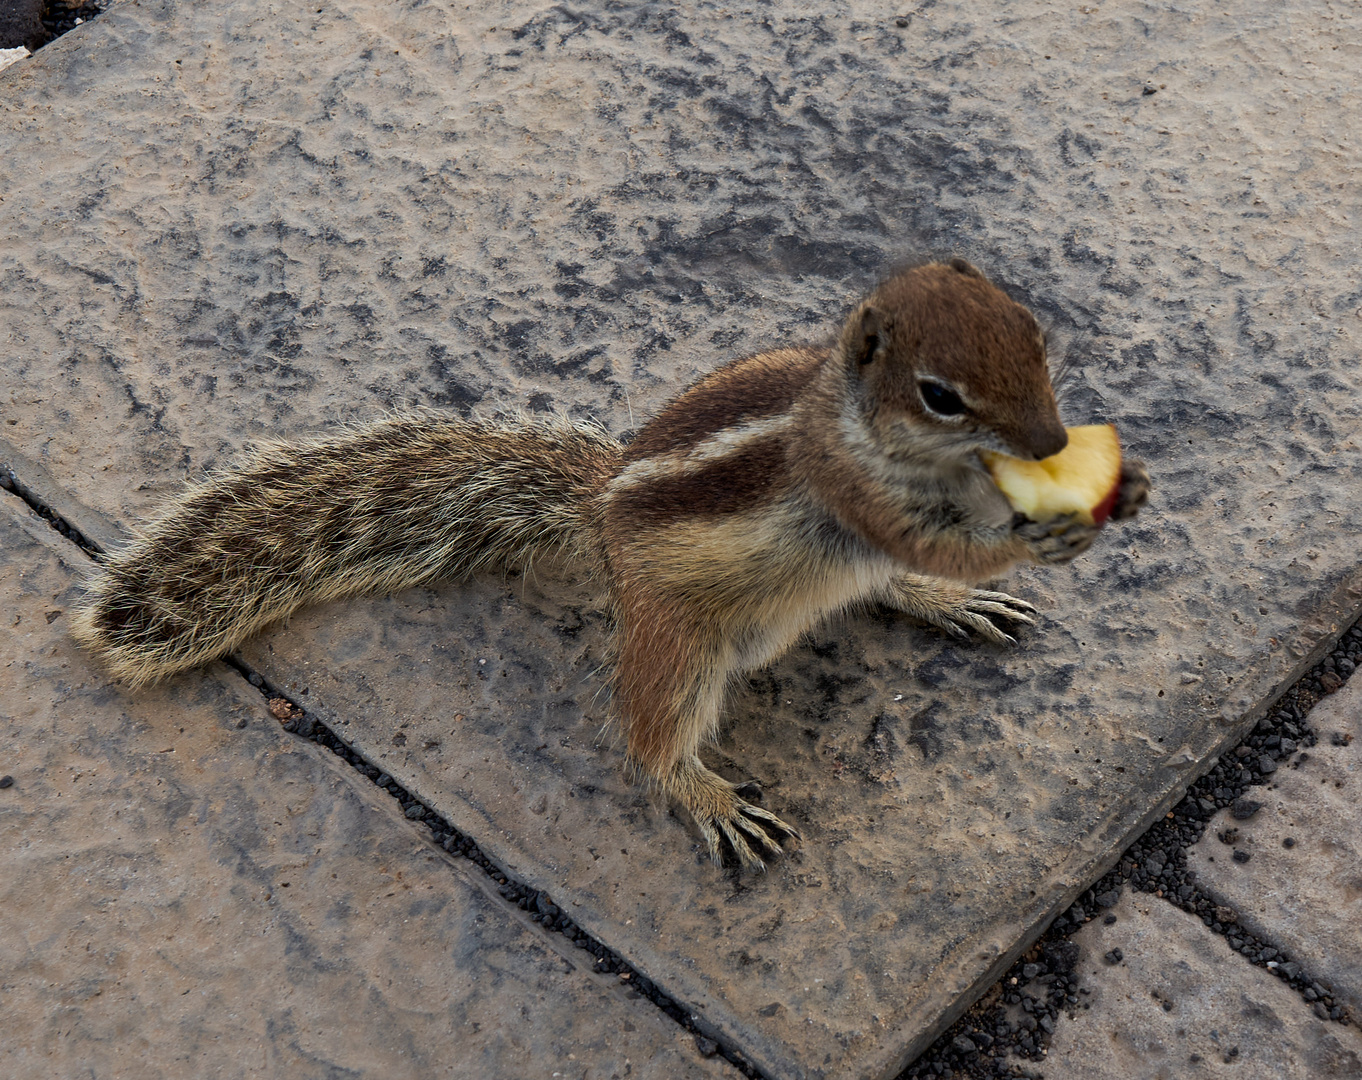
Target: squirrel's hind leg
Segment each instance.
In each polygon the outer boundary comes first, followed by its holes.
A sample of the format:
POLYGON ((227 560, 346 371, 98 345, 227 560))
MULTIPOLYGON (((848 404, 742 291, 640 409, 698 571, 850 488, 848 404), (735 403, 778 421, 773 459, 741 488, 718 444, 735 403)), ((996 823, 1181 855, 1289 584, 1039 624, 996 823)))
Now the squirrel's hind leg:
POLYGON ((799 837, 799 832, 772 814, 740 797, 738 787, 707 768, 698 757, 698 748, 716 730, 731 665, 725 662, 732 649, 723 636, 673 603, 635 593, 624 604, 615 680, 616 699, 627 735, 630 760, 665 792, 689 810, 715 862, 723 862, 727 850, 744 866, 765 867, 765 858, 780 854, 784 841, 799 837))
POLYGON ((995 644, 1015 644, 1016 640, 1007 630, 1012 628, 1011 624, 1033 625, 1037 609, 1029 603, 1004 593, 977 589, 951 580, 907 573, 892 580, 880 595, 880 599, 917 621, 941 630, 956 638, 968 638, 972 632, 995 644))

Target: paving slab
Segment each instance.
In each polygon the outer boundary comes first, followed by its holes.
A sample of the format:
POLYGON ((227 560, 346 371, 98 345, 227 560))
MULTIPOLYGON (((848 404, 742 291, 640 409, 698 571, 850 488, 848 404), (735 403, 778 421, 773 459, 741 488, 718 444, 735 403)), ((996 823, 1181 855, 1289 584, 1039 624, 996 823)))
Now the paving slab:
POLYGON ((1208 11, 940 4, 896 18, 868 5, 600 9, 510 3, 299 6, 126 1, 0 77, 0 294, 5 332, 4 434, 67 497, 129 529, 165 492, 254 439, 309 433, 401 405, 570 410, 625 433, 698 373, 746 350, 827 332, 849 302, 897 260, 924 253, 970 255, 1036 309, 1078 363, 1064 406, 1072 422, 1109 418, 1157 476, 1156 505, 1069 569, 1014 573, 1007 586, 1046 611, 1040 629, 1013 652, 955 646, 876 615, 837 623, 739 691, 716 762, 729 776, 764 780, 770 805, 805 831, 806 847, 765 877, 731 878, 705 864, 687 827, 626 783, 598 695, 601 629, 596 601, 562 577, 426 591, 304 614, 248 656, 458 826, 777 1076, 889 1076, 932 1038, 1305 666, 1362 604, 1354 546, 1362 505, 1352 474, 1359 410, 1359 228, 1346 186, 1362 164, 1351 132, 1360 52, 1341 5, 1232 4, 1208 11))
POLYGON ((1339 692, 1319 702, 1310 712, 1310 722, 1320 737, 1317 745, 1301 752, 1275 772, 1276 782, 1254 797, 1264 805, 1251 817, 1240 821, 1223 811, 1211 820, 1202 841, 1188 850, 1188 866, 1196 870, 1201 886, 1219 902, 1235 909, 1240 922, 1259 938, 1280 949, 1329 988, 1335 997, 1362 1014, 1362 683, 1352 679, 1339 692))
POLYGON ((1072 938, 1083 950, 1078 968, 1089 1006, 1060 1019, 1042 1071, 1046 1080, 1166 1080, 1188 1078, 1252 1077, 1256 1080, 1355 1080, 1362 1077, 1362 1036, 1356 1028, 1319 1020, 1295 991, 1261 968, 1254 967, 1193 916, 1153 896, 1126 894, 1113 910, 1115 924, 1093 921, 1072 938), (1123 958, 1114 964, 1103 958, 1119 948, 1123 958))
POLYGON ((12 1080, 43 1077, 412 1077, 714 1078, 739 1076, 724 1060, 702 1058, 691 1035, 552 945, 468 873, 421 839, 384 796, 318 747, 282 733, 256 693, 234 674, 194 674, 132 701, 119 694, 65 639, 63 626, 84 557, 8 494, 0 493, 0 768, 14 782, 0 791, 0 980, 0 1073, 12 1080))

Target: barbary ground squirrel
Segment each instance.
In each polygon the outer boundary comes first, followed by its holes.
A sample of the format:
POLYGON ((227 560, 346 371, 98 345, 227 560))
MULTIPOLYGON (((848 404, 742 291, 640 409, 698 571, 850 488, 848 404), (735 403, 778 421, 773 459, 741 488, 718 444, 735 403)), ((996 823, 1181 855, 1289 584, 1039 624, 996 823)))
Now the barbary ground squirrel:
MULTIPOLYGON (((303 605, 361 593, 385 592, 517 565, 550 550, 577 556, 600 572, 615 619, 613 697, 633 763, 688 809, 716 860, 728 849, 744 864, 758 865, 799 833, 702 764, 697 750, 716 730, 729 681, 771 662, 819 620, 859 601, 882 601, 949 633, 1011 643, 1006 626, 1030 623, 1031 604, 970 586, 1019 562, 1065 563, 1090 546, 1098 529, 1069 518, 1041 524, 1016 516, 979 461, 980 449, 1038 461, 1066 446, 1038 322, 967 262, 910 268, 885 282, 856 308, 833 344, 768 351, 729 363, 687 389, 624 446, 597 425, 560 419, 492 421, 423 414, 378 421, 321 441, 261 448, 175 499, 143 535, 102 566, 75 621, 74 636, 133 687, 220 656, 303 605)), ((1114 518, 1132 516, 1147 497, 1148 478, 1141 464, 1125 464, 1114 518)))

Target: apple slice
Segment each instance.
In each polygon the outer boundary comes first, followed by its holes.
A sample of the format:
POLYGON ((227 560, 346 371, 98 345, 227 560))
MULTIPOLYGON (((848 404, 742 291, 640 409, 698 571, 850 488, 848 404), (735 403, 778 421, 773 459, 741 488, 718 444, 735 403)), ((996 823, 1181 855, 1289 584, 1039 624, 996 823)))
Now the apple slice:
POLYGON ((1069 442, 1063 451, 1040 461, 1027 461, 995 452, 981 451, 981 457, 996 483, 1014 509, 1033 521, 1046 522, 1066 514, 1075 514, 1085 523, 1101 526, 1109 517, 1119 493, 1122 456, 1117 432, 1114 425, 1102 424, 1066 428, 1069 442))

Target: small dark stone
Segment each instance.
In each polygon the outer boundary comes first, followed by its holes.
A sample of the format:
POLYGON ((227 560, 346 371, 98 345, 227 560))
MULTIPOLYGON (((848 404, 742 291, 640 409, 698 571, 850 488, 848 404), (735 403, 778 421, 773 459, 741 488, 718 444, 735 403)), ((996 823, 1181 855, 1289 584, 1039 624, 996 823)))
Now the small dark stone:
POLYGON ((1235 849, 1233 853, 1233 860, 1237 863, 1244 864, 1250 861, 1251 857, 1250 853, 1244 851, 1240 849, 1235 849))
POLYGON ((15 781, 12 775, 6 775, 0 778, 0 789, 6 789, 14 785, 15 781))
POLYGON ((1117 889, 1112 889, 1104 892, 1095 897, 1095 901, 1098 906, 1102 908, 1109 908, 1115 906, 1119 901, 1121 892, 1117 889))
POLYGON ((415 820, 422 818, 426 812, 426 808, 419 804, 412 804, 405 810, 405 815, 408 819, 415 820))
POLYGON ((1263 806, 1262 802, 1249 799, 1245 797, 1234 799, 1231 809, 1231 816, 1236 820, 1242 821, 1251 819, 1263 806))
POLYGON ((1031 980, 1036 978, 1040 973, 1040 969, 1039 965, 1032 963, 1028 963, 1023 966, 1022 975, 1025 980, 1031 980))
POLYGON ((1104 960, 1109 964, 1114 965, 1120 963, 1124 958, 1124 953, 1118 946, 1104 954, 1104 960))
POLYGON ((1258 766, 1259 772, 1264 775, 1269 775, 1273 773, 1277 770, 1277 765, 1276 761, 1265 755, 1259 759, 1258 766))
POLYGON ((1145 85, 1142 89, 1142 96, 1151 96, 1157 93, 1159 91, 1156 87, 1149 85, 1145 85))
POLYGON ((1291 837, 1286 837, 1283 841, 1283 847, 1289 849, 1294 847, 1296 843, 1295 839, 1291 837))
POLYGON ((900 17, 895 20, 896 27, 901 29, 909 27, 909 19, 902 17, 900 17))
POLYGON ((1319 676, 1319 683, 1322 690, 1327 693, 1333 693, 1339 689, 1342 685, 1343 681, 1338 674, 1332 671, 1326 670, 1319 676))
POLYGON ((952 1048, 962 1054, 973 1054, 978 1052, 978 1048, 974 1041, 965 1036, 961 1035, 954 1038, 952 1042, 952 1048))
POLYGON ((381 787, 388 787, 392 782, 392 777, 388 774, 381 771, 375 779, 375 783, 381 787))
POLYGON ((718 1044, 714 1041, 708 1038, 697 1035, 695 1039, 695 1044, 698 1051, 704 1058, 713 1058, 718 1052, 718 1044))
POLYGON ((1103 920, 1104 925, 1110 925, 1114 924, 1118 921, 1118 917, 1114 914, 1108 913, 1103 920))

